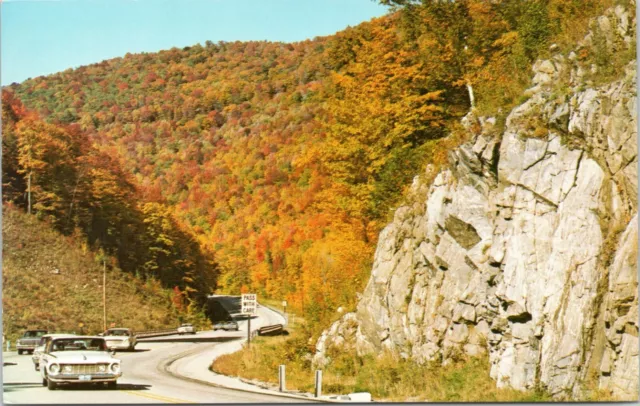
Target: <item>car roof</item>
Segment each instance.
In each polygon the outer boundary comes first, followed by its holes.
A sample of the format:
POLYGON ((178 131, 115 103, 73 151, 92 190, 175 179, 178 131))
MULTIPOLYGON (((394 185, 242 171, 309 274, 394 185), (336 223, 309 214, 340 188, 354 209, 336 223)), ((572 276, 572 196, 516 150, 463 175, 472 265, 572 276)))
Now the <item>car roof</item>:
POLYGON ((53 333, 51 334, 46 334, 43 336, 41 337, 49 337, 53 338, 64 337, 73 337, 77 336, 75 334, 67 333, 53 333))
POLYGON ((70 336, 62 337, 54 337, 54 339, 65 339, 69 338, 78 339, 100 339, 104 340, 104 338, 99 336, 86 336, 68 335, 70 336))

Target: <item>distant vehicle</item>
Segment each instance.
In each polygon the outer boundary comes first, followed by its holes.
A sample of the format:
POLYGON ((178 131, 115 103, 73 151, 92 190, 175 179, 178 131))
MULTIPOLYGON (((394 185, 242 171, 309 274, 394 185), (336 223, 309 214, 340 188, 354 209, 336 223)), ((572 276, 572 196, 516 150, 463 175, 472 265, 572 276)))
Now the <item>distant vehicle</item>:
POLYGON ((223 321, 215 323, 213 326, 214 331, 218 330, 233 331, 238 331, 239 329, 238 323, 232 320, 227 320, 229 321, 223 321))
POLYGON ((46 334, 41 337, 38 346, 35 347, 32 357, 32 360, 34 364, 35 370, 38 371, 39 369, 39 365, 41 356, 46 346, 46 344, 54 338, 65 337, 71 337, 76 336, 73 334, 46 334))
POLYGON ((178 334, 185 334, 189 333, 192 334, 196 334, 196 330, 194 326, 193 325, 189 323, 185 323, 185 324, 180 325, 177 330, 178 334))
POLYGON ((99 336, 103 336, 109 349, 118 350, 124 350, 133 351, 137 343, 137 339, 131 330, 127 328, 110 328, 99 336))
POLYGON ((73 336, 75 337, 54 338, 47 343, 40 360, 40 371, 43 386, 47 386, 49 390, 55 390, 60 384, 69 383, 79 383, 83 384, 96 383, 105 383, 110 390, 116 387, 118 378, 122 376, 121 367, 121 361, 117 359, 109 352, 104 338, 97 336, 73 336))
POLYGON ((17 351, 20 356, 23 352, 27 352, 33 354, 35 348, 39 343, 42 336, 48 333, 48 331, 43 329, 37 329, 33 330, 27 330, 23 335, 17 342, 17 351))

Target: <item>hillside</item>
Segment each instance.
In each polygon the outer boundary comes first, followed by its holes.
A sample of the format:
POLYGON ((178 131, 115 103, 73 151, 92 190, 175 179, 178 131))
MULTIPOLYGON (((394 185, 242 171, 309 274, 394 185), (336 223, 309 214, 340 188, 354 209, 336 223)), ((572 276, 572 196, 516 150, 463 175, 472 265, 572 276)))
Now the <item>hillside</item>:
POLYGON ((381 232, 370 279, 355 312, 346 314, 325 331, 317 343, 315 365, 326 368, 350 355, 359 359, 386 353, 424 365, 450 365, 473 357, 490 360, 485 370, 498 388, 548 392, 555 400, 638 400, 638 201, 636 19, 634 4, 614 6, 588 24, 590 31, 572 50, 563 51, 554 46, 548 58, 538 60, 533 67, 534 76, 524 101, 509 111, 504 127, 496 126, 496 118, 470 112, 462 121, 471 140, 451 151, 451 163, 439 171, 431 183, 415 181, 411 203, 396 209, 394 219, 381 232), (607 54, 599 63, 584 56, 607 54))
POLYGON ((2 170, 3 200, 50 224, 52 228, 65 235, 74 235, 91 249, 113 257, 121 270, 144 280, 157 280, 166 288, 175 289, 192 310, 205 304, 207 296, 215 286, 216 268, 210 253, 203 251, 192 234, 177 222, 171 209, 160 199, 151 201, 142 196, 131 175, 124 171, 118 158, 98 150, 76 125, 52 124, 44 122, 37 114, 29 110, 9 91, 2 94, 3 153, 2 170))
MULTIPOLYGON (((63 236, 48 224, 24 213, 16 207, 4 205, 3 213, 3 331, 7 338, 13 341, 27 328, 45 328, 51 331, 97 333, 102 331, 103 321, 102 295, 103 269, 99 255, 87 247, 78 236, 63 236)), ((205 326, 204 317, 187 316, 184 308, 179 308, 180 300, 172 290, 164 288, 156 281, 144 282, 120 270, 111 258, 107 258, 107 326, 113 323, 140 331, 146 329, 174 327, 184 318, 205 326)))
POLYGON ((390 14, 327 37, 291 44, 260 42, 212 43, 118 58, 13 85, 8 90, 49 123, 77 128, 97 152, 119 162, 144 200, 166 202, 168 212, 180 220, 177 226, 195 234, 201 250, 215 256, 215 286, 224 293, 255 291, 261 296, 288 300, 293 308, 303 310, 308 320, 319 328, 333 318, 338 307, 355 308, 357 294, 365 288, 379 231, 401 201, 415 174, 430 166, 432 174, 447 161, 447 153, 469 137, 457 123, 473 104, 481 112, 496 113, 498 126, 504 125, 507 110, 518 103, 530 80, 530 66, 539 55, 547 53, 551 44, 568 49, 586 31, 586 21, 612 2, 591 0, 414 2, 382 1, 395 6, 390 14))

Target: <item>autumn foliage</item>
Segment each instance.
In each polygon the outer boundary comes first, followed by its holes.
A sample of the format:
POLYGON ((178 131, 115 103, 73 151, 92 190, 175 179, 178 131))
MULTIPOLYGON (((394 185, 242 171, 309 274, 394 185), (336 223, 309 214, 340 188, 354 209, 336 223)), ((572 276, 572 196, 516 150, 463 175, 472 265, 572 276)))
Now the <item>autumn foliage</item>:
POLYGON ((283 299, 315 321, 328 319, 340 305, 352 308, 368 276, 378 233, 413 178, 428 165, 445 165, 447 152, 465 138, 449 135, 453 124, 471 108, 467 85, 474 86, 479 110, 494 114, 514 104, 529 80, 531 61, 546 52, 551 41, 562 40, 571 24, 557 20, 560 16, 579 22, 598 11, 602 4, 595 0, 479 0, 437 1, 383 0, 394 12, 327 37, 290 44, 263 42, 221 42, 117 58, 12 85, 3 97, 3 166, 4 198, 27 208, 25 193, 30 174, 34 211, 68 234, 80 229, 92 244, 101 245, 115 254, 125 270, 165 281, 169 287, 178 286, 174 299, 207 293, 214 288, 226 293, 255 292, 262 296, 283 299))

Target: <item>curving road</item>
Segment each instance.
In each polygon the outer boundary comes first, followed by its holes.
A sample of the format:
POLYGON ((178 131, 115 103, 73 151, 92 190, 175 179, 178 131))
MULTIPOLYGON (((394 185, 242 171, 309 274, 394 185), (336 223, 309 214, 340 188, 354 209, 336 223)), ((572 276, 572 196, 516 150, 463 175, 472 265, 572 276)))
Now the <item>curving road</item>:
MULTIPOLYGON (((3 402, 9 404, 23 403, 32 404, 36 403, 47 404, 54 403, 76 404, 107 403, 300 403, 308 400, 281 396, 276 394, 256 393, 221 387, 212 382, 212 373, 206 369, 211 361, 211 354, 223 350, 223 346, 238 346, 238 340, 247 339, 247 320, 237 319, 240 328, 239 332, 208 331, 186 336, 175 335, 142 340, 137 344, 135 352, 119 352, 116 356, 122 360, 123 375, 116 390, 108 390, 101 386, 69 386, 53 391, 42 386, 39 373, 34 370, 30 355, 18 355, 14 352, 3 352, 3 402)), ((252 331, 264 325, 283 323, 282 315, 260 306, 257 317, 251 320, 252 331)), ((221 296, 220 300, 227 303, 230 309, 234 309, 237 298, 221 296)), ((232 310, 231 315, 237 317, 232 310)))

